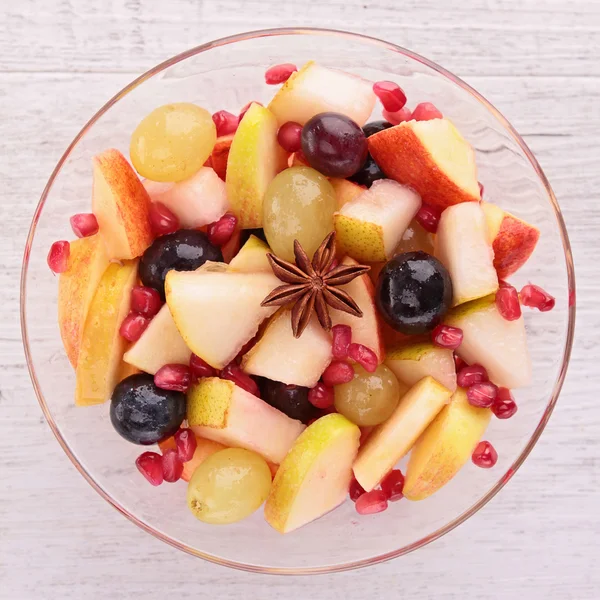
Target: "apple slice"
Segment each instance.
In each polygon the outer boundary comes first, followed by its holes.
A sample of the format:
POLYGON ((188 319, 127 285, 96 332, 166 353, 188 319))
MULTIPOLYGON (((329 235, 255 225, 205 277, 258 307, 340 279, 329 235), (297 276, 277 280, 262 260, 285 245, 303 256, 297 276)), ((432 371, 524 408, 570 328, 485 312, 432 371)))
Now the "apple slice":
POLYGON ((429 342, 413 342, 396 348, 387 353, 385 363, 401 381, 409 386, 413 386, 424 377, 430 376, 453 393, 457 388, 455 363, 452 350, 437 347, 429 342))
POLYGON ((224 181, 226 180, 227 165, 230 149, 235 134, 230 134, 225 136, 221 136, 217 138, 216 142, 209 160, 210 164, 206 166, 211 166, 220 178, 224 181))
POLYGON ((104 241, 109 258, 118 260, 137 258, 149 247, 153 240, 149 216, 150 198, 134 170, 124 156, 117 149, 109 149, 93 158, 93 187, 92 208, 98 222, 100 234, 104 241))
POLYGON ((241 229, 262 227, 263 211, 263 198, 268 185, 278 172, 287 167, 287 155, 277 141, 278 127, 276 117, 267 109, 253 102, 240 123, 230 147, 227 167, 226 188, 232 211, 238 219, 238 224, 241 229))
MULTIPOLYGON (((226 446, 218 442, 203 438, 196 435, 196 449, 192 458, 183 464, 183 471, 181 477, 184 481, 189 482, 196 468, 208 457, 218 451, 225 449, 226 446)), ((174 437, 171 437, 157 444, 163 454, 170 449, 178 449, 174 437)))
POLYGON ((494 205, 483 201, 481 205, 486 218, 488 233, 488 239, 494 251, 494 266, 500 279, 506 279, 522 267, 532 254, 541 235, 537 228, 494 205))
POLYGON ((78 239, 70 243, 70 252, 67 270, 59 275, 58 300, 58 319, 61 336, 67 356, 72 366, 76 367, 85 322, 89 307, 99 283, 109 263, 101 236, 95 235, 90 237, 78 239))
POLYGON ((435 239, 435 255, 448 270, 452 280, 453 294, 453 304, 456 305, 489 295, 498 289, 498 277, 493 264, 493 252, 488 241, 486 220, 482 209, 478 203, 464 203, 447 208, 442 214, 435 239))
POLYGON ((247 241, 237 254, 229 264, 229 270, 233 271, 250 273, 255 272, 260 272, 273 273, 266 254, 272 251, 266 243, 254 235, 250 235, 247 241))
POLYGON ((460 306, 450 311, 444 319, 445 323, 463 329, 463 340, 456 352, 470 364, 476 363, 482 365, 487 371, 491 381, 500 386, 512 389, 529 385, 531 381, 531 362, 528 350, 524 320, 522 316, 516 321, 507 321, 502 317, 495 305, 495 296, 493 295, 460 306))
POLYGON ((413 447, 406 472, 403 494, 409 500, 423 500, 441 488, 452 479, 469 459, 489 424, 492 413, 489 408, 478 408, 470 405, 464 389, 458 388, 454 394, 449 404, 445 406, 424 432, 413 447))
POLYGON ((372 83, 361 78, 344 72, 323 67, 310 60, 298 71, 293 74, 280 89, 270 103, 269 108, 276 117, 279 125, 292 121, 304 125, 311 117, 324 112, 337 112, 349 117, 362 127, 372 113, 376 100, 372 87, 372 83))
POLYGON ((261 302, 274 288, 282 283, 271 273, 251 273, 199 271, 189 272, 178 272, 173 270, 167 274, 165 288, 167 303, 177 327, 187 345, 193 352, 215 368, 222 369, 237 356, 243 345, 255 336, 261 323, 276 311, 278 307, 262 307, 261 302))
POLYGON ((102 403, 109 400, 114 388, 117 383, 126 340, 120 336, 119 329, 124 318, 129 313, 131 291, 137 276, 137 261, 131 261, 124 264, 111 263, 103 274, 87 314, 76 370, 76 383, 75 402, 79 407, 102 403))
POLYGON ((241 367, 246 373, 262 376, 275 381, 311 388, 315 386, 323 372, 332 360, 332 342, 330 334, 323 330, 314 314, 301 336, 297 338, 293 336, 291 321, 291 309, 282 309, 271 318, 259 340, 242 359, 241 367))
POLYGON ((338 210, 347 203, 355 199, 366 191, 364 187, 346 179, 332 178, 329 181, 333 187, 336 195, 338 210))
POLYGON ((225 185, 213 169, 203 166, 199 171, 187 179, 177 183, 155 182, 147 179, 142 182, 152 201, 162 203, 178 217, 182 228, 198 228, 216 221, 225 214, 229 206, 225 185))
POLYGON ((396 464, 403 457, 407 454, 419 436, 449 400, 453 393, 429 376, 422 379, 405 393, 392 416, 385 422, 373 429, 366 442, 362 445, 353 467, 355 478, 366 491, 371 491, 396 464))
POLYGON ((270 461, 280 464, 296 439, 306 427, 300 421, 294 420, 257 397, 239 387, 230 381, 214 378, 203 378, 188 391, 187 418, 190 427, 196 435, 233 447, 240 447, 257 452, 270 461))
POLYGON ((288 533, 320 517, 337 507, 347 498, 348 490, 352 477, 352 464, 359 448, 360 429, 340 414, 329 414, 319 419, 309 426, 296 441, 278 469, 264 508, 265 519, 272 527, 281 533, 288 533))
POLYGON ((480 197, 474 151, 451 122, 445 119, 435 119, 427 121, 407 121, 368 137, 369 151, 386 176, 415 189, 421 197, 423 202, 443 210, 449 206, 468 201, 479 201, 480 197))
POLYGON ((334 224, 340 249, 360 262, 380 262, 391 258, 407 227, 418 211, 421 205, 420 197, 414 191, 391 180, 378 180, 368 189, 354 199, 344 204, 338 212, 334 214, 334 224))

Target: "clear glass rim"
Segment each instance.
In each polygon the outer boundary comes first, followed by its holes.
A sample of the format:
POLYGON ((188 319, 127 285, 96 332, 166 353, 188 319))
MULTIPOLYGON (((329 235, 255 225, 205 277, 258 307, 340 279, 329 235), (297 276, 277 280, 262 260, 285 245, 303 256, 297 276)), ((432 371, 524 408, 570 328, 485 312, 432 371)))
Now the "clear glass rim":
POLYGON ((275 28, 247 32, 221 38, 198 46, 175 56, 159 64, 131 82, 106 103, 86 124, 72 141, 56 165, 44 189, 34 214, 26 242, 23 260, 20 287, 20 315, 22 335, 27 365, 37 398, 47 421, 59 443, 75 467, 93 488, 109 503, 131 521, 147 532, 176 548, 219 565, 256 573, 271 574, 302 575, 334 573, 373 565, 407 554, 443 536, 472 516, 492 499, 512 477, 530 453, 544 429, 554 409, 565 378, 573 345, 575 322, 575 302, 569 302, 567 332, 561 367, 550 398, 543 414, 530 439, 521 453, 500 479, 481 499, 460 515, 433 533, 413 543, 392 551, 369 558, 331 566, 303 568, 277 568, 241 563, 202 552, 176 540, 155 529, 124 508, 102 488, 86 470, 69 447, 51 413, 42 393, 33 364, 26 321, 26 304, 27 276, 31 249, 38 222, 54 181, 71 152, 95 122, 123 97, 143 82, 170 67, 191 57, 214 48, 263 37, 295 35, 314 35, 338 37, 369 44, 397 53, 423 64, 445 77, 466 91, 496 117, 525 154, 546 190, 557 221, 566 261, 569 295, 575 293, 575 274, 570 243, 559 205, 548 181, 539 164, 525 142, 503 115, 488 101, 468 84, 439 65, 403 47, 370 36, 338 30, 319 28, 275 28))

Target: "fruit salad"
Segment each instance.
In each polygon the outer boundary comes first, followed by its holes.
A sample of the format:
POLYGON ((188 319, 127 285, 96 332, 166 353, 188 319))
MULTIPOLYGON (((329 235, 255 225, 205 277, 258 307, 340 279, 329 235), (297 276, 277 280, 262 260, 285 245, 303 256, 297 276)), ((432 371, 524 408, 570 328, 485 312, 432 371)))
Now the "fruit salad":
POLYGON ((539 229, 489 202, 478 179, 475 152, 454 124, 428 101, 408 109, 406 94, 395 81, 372 82, 310 61, 303 66, 277 65, 265 71, 265 85, 280 85, 267 106, 252 101, 235 114, 216 106, 217 113, 184 101, 155 108, 132 132, 129 150, 108 149, 92 159, 92 211, 70 218, 76 240, 54 242, 47 264, 58 277, 58 321, 67 357, 75 371, 75 405, 83 407, 105 403, 116 436, 139 447, 139 485, 177 483, 193 517, 210 524, 236 523, 262 508, 266 523, 281 533, 291 532, 349 501, 361 516, 382 512, 394 501, 423 501, 447 484, 469 460, 481 468, 493 468, 499 458, 485 431, 492 418, 509 419, 518 411, 513 391, 530 384, 532 371, 521 307, 551 311, 555 298, 532 283, 517 291, 508 281, 535 250, 539 229), (407 466, 402 473, 397 464, 409 454, 407 466))

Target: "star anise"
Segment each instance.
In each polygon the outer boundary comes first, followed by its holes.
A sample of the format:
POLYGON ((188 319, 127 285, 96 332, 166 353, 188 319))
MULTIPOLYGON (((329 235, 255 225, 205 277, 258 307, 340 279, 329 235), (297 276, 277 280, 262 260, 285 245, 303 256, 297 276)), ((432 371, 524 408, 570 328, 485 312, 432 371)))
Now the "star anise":
POLYGON ((368 271, 371 267, 360 265, 345 265, 333 266, 336 254, 335 239, 335 232, 331 232, 324 240, 315 253, 311 262, 298 241, 294 241, 295 264, 285 261, 270 253, 267 256, 274 274, 285 284, 274 289, 262 302, 261 306, 279 306, 294 303, 291 316, 293 333, 296 338, 300 337, 310 320, 315 312, 321 325, 327 331, 333 326, 327 306, 350 314, 357 317, 362 317, 362 312, 354 300, 344 291, 338 288, 368 271))

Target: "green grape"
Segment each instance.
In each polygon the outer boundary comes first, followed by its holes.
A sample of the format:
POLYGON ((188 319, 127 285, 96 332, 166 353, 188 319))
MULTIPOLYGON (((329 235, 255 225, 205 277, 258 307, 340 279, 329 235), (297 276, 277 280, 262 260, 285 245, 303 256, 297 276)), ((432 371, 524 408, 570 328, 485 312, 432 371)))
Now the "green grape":
POLYGON ((240 448, 230 448, 214 453, 197 467, 188 485, 187 498, 188 505, 195 517, 204 522, 214 524, 227 524, 242 520, 258 509, 267 498, 271 485, 271 472, 265 460, 256 453, 240 448))
POLYGON ((265 194, 263 206, 263 226, 267 240, 273 252, 282 259, 294 262, 293 243, 297 238, 310 259, 323 240, 333 229, 333 215, 337 208, 336 196, 333 187, 325 177, 312 168, 300 166, 288 168, 277 175, 270 183, 265 194))
POLYGON ((130 155, 132 163, 140 175, 154 181, 165 182, 177 182, 188 178, 196 173, 203 165, 211 153, 216 141, 216 128, 210 113, 204 109, 191 103, 175 103, 161 106, 146 116, 135 129, 130 142, 130 155))
POLYGON ((389 418, 398 405, 401 393, 401 387, 394 373, 384 364, 378 366, 374 373, 369 373, 359 365, 354 366, 355 374, 353 380, 347 383, 335 386, 334 390, 336 410, 358 426, 372 426, 380 424, 389 418))

